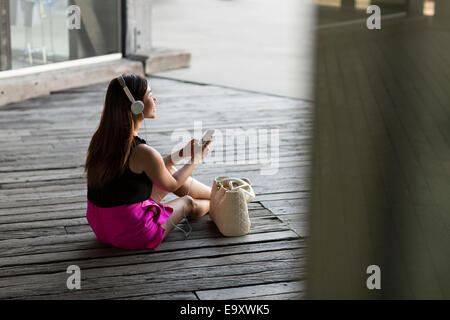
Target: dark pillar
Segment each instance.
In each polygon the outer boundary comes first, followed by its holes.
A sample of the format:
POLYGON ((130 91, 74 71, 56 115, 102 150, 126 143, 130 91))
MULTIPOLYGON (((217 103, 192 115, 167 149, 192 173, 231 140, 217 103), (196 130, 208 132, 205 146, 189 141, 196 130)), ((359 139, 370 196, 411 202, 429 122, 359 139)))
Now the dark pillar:
POLYGON ((342 0, 341 3, 341 7, 350 8, 354 8, 355 6, 355 0, 342 0))
POLYGON ((11 49, 10 30, 9 7, 9 0, 0 0, 0 71, 7 70, 11 69, 12 65, 11 64, 11 49))
MULTIPOLYGON (((314 135, 310 235, 308 242, 308 296, 314 299, 450 299, 450 257, 448 253, 449 234, 448 229, 450 206, 450 176, 448 139, 450 131, 449 110, 450 100, 448 72, 450 68, 443 62, 448 56, 446 49, 450 45, 448 19, 441 19, 442 24, 429 24, 423 19, 407 19, 382 26, 382 33, 357 26, 342 29, 339 33, 332 30, 320 30, 317 35, 314 135), (379 290, 366 285, 374 271, 367 272, 367 268, 374 265, 380 268, 381 286, 379 290), (435 88, 439 90, 439 98, 431 90, 435 88)), ((438 4, 445 15, 450 11, 450 0, 441 0, 438 4)))
POLYGON ((423 14, 424 0, 408 0, 408 4, 407 2, 408 8, 407 7, 408 12, 408 15, 413 16, 419 16, 423 14))
POLYGON ((450 1, 448 0, 435 0, 435 16, 438 17, 450 17, 450 1))

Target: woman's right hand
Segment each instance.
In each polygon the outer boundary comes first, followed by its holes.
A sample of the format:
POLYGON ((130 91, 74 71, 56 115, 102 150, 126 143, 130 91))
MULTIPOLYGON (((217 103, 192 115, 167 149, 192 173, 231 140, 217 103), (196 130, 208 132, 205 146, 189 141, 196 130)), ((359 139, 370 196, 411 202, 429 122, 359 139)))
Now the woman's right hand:
POLYGON ((199 163, 202 159, 206 157, 210 149, 210 145, 213 139, 213 136, 209 141, 202 146, 200 141, 195 139, 192 139, 190 143, 191 149, 191 154, 190 152, 191 158, 191 162, 194 163, 199 163))

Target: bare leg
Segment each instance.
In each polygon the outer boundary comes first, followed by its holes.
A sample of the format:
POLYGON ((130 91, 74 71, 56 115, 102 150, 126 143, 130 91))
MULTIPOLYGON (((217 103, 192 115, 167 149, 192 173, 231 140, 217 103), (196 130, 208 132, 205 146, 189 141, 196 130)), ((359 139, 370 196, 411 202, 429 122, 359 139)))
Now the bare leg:
POLYGON ((189 195, 196 199, 208 199, 208 201, 211 197, 211 187, 206 186, 206 185, 199 181, 191 177, 189 177, 185 183, 178 189, 174 192, 177 195, 181 197, 185 195, 189 192, 189 195))
MULTIPOLYGON (((196 199, 210 199, 211 195, 211 187, 209 187, 197 180, 191 177, 189 177, 183 185, 173 193, 177 195, 177 196, 182 197, 188 194, 189 190, 189 195, 196 199)), ((163 190, 154 185, 151 196, 155 201, 161 202, 164 197, 168 194, 168 191, 163 190)), ((174 167, 169 165, 168 169, 172 174, 178 170, 174 167)))
MULTIPOLYGON (((209 187, 197 180, 191 177, 189 177, 183 185, 173 193, 181 197, 187 195, 189 191, 189 195, 196 199, 210 199, 211 195, 211 187, 209 187)), ((178 170, 174 166, 173 165, 167 168, 172 174, 178 170)))
POLYGON ((175 227, 174 225, 178 224, 185 216, 190 220, 199 218, 205 215, 209 210, 209 200, 201 199, 194 199, 189 196, 183 196, 183 197, 169 201, 167 204, 173 208, 173 212, 168 219, 162 226, 166 231, 164 237, 165 238, 175 227))
MULTIPOLYGON (((181 197, 165 203, 173 208, 173 212, 169 218, 162 226, 166 231, 163 239, 165 239, 170 232, 174 229, 176 224, 177 224, 185 217, 190 221, 201 217, 205 215, 209 212, 210 204, 211 189, 205 185, 191 177, 189 177, 185 183, 173 193, 181 197), (189 196, 187 194, 189 190, 189 196)), ((169 192, 162 189, 155 185, 152 188, 151 198, 160 203, 169 192)), ((171 166, 167 169, 173 174, 177 169, 171 166)))

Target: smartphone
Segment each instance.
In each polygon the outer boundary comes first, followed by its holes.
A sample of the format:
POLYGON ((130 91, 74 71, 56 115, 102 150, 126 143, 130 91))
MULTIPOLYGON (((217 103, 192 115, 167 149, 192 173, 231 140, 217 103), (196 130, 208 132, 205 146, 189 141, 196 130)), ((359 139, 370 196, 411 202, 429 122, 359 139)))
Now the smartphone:
POLYGON ((209 141, 210 141, 212 136, 214 135, 215 131, 214 129, 208 129, 202 138, 201 141, 202 146, 204 145, 209 141))

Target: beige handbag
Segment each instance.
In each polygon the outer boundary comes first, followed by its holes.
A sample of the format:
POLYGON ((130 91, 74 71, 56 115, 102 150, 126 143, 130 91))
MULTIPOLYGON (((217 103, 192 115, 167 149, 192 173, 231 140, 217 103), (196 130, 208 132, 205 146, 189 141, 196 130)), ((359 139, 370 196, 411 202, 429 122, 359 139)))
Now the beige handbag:
POLYGON ((240 179, 226 176, 219 176, 214 180, 212 189, 209 214, 221 233, 225 236, 241 236, 246 234, 249 232, 251 224, 249 217, 247 204, 255 199, 255 194, 248 179, 244 178, 240 179))

